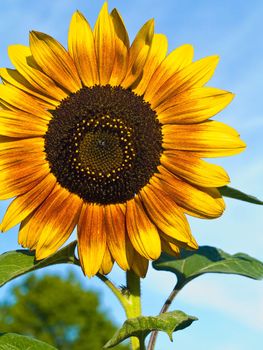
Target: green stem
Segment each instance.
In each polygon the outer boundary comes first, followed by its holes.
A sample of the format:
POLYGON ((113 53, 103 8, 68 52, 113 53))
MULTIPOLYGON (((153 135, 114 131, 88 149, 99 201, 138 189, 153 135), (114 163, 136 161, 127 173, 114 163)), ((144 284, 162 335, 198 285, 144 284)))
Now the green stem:
POLYGON ((126 276, 126 278, 128 293, 127 297, 129 302, 130 307, 126 310, 126 314, 128 318, 137 317, 141 315, 141 301, 140 278, 135 273, 131 271, 127 271, 126 276))
MULTIPOLYGON (((169 308, 175 298, 184 285, 181 281, 178 280, 178 281, 168 297, 165 302, 159 314, 165 313, 169 308)), ((147 348, 147 350, 154 350, 155 345, 156 343, 158 332, 159 331, 153 331, 151 334, 147 348)))
MULTIPOLYGON (((128 292, 129 293, 127 297, 128 299, 129 305, 125 310, 127 318, 134 318, 140 316, 141 316, 141 298, 140 281, 140 277, 138 277, 135 273, 131 271, 127 271, 126 275, 126 279, 128 292)), ((144 339, 140 339, 140 340, 136 337, 131 337, 131 342, 132 350, 145 350, 144 341, 144 339)))

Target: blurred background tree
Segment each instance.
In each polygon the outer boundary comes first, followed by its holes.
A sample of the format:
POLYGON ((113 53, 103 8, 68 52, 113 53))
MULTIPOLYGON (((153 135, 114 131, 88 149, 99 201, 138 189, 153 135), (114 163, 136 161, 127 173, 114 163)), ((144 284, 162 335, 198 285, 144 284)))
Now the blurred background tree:
MULTIPOLYGON (((112 336, 117 329, 104 311, 99 308, 99 296, 93 291, 86 291, 77 280, 75 276, 71 272, 66 278, 62 278, 56 275, 46 275, 39 277, 32 275, 23 280, 20 284, 12 288, 8 303, 0 302, 0 332, 12 332, 31 336, 48 343, 54 346, 60 350, 101 350, 103 346, 112 336)), ((128 345, 124 345, 115 347, 119 350, 129 350, 128 345)))

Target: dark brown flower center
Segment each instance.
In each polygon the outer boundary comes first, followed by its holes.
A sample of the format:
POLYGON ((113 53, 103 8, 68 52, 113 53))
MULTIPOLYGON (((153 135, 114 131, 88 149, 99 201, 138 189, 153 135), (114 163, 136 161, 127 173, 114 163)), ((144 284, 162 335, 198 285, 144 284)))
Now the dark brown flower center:
POLYGON ((45 137, 45 152, 52 172, 56 177, 61 186, 78 195, 85 201, 100 204, 109 204, 122 203, 132 198, 146 185, 153 174, 157 171, 157 167, 160 163, 160 156, 162 152, 162 140, 161 125, 158 121, 156 114, 142 98, 131 91, 120 87, 107 86, 96 86, 89 88, 85 87, 63 100, 56 110, 51 111, 53 117, 49 124, 45 137))

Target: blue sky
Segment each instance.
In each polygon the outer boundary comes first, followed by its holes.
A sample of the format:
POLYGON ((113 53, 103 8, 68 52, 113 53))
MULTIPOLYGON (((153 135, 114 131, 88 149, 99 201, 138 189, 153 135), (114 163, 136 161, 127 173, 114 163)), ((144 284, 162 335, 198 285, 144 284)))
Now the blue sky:
MULTIPOLYGON (((263 1, 218 0, 208 1, 180 0, 129 0, 113 0, 108 3, 111 8, 116 7, 120 10, 132 39, 143 23, 150 18, 155 18, 156 31, 168 35, 170 50, 181 44, 190 43, 194 45, 197 59, 207 55, 219 54, 221 58, 219 66, 209 85, 229 90, 236 93, 235 101, 216 118, 237 128, 247 144, 247 150, 239 156, 215 160, 217 164, 223 165, 227 170, 232 180, 231 185, 263 199, 262 177, 263 171, 262 151, 263 147, 262 84, 263 68, 263 54, 262 29, 263 1)), ((219 350, 234 350, 261 349, 263 340, 263 283, 235 276, 211 275, 201 277, 187 286, 174 303, 173 309, 180 309, 199 318, 191 327, 174 335, 175 343, 170 343, 166 335, 160 336, 156 350, 189 348, 219 350)), ((94 0, 56 0, 50 1, 38 0, 9 0, 1 2, 0 43, 0 67, 12 67, 7 55, 8 44, 28 44, 28 32, 33 29, 49 33, 66 45, 68 25, 72 14, 76 9, 82 11, 93 25, 103 1, 94 0)), ((262 207, 255 206, 232 200, 227 200, 227 210, 220 219, 209 221, 190 219, 192 230, 200 245, 206 244, 219 247, 230 253, 242 251, 262 260, 263 237, 262 232, 262 207)), ((144 314, 157 314, 163 302, 173 286, 174 278, 171 274, 156 272, 151 270, 142 284, 142 294, 144 314)), ((108 309, 114 320, 120 324, 124 320, 124 316, 117 302, 96 278, 86 280, 78 273, 84 285, 101 291, 103 306, 108 309)), ((0 252, 16 249, 17 228, 0 236, 0 252)), ((116 281, 123 283, 123 273, 116 267, 110 277, 116 281)), ((68 267, 63 266, 49 269, 53 272, 64 274, 68 267)), ((1 298, 7 297, 10 284, 1 289, 1 298)), ((1 217, 8 203, 4 202, 0 208, 1 217)))

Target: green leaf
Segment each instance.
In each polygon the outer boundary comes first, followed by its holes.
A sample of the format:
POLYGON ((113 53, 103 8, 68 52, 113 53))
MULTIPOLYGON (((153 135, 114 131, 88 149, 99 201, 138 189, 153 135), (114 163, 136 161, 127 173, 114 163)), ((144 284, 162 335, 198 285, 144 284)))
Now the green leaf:
POLYGON ((110 348, 115 346, 124 340, 130 337, 134 336, 140 339, 144 339, 150 332, 155 330, 160 331, 167 333, 171 341, 173 332, 183 329, 191 325, 193 321, 197 320, 197 318, 190 316, 186 314, 181 311, 174 311, 161 314, 155 317, 151 316, 142 316, 126 320, 122 326, 114 335, 104 346, 104 348, 110 348))
POLYGON ((27 336, 23 336, 18 334, 12 333, 0 333, 0 350, 57 350, 56 348, 46 343, 42 342, 27 336))
POLYGON ((47 258, 36 262, 34 253, 33 253, 28 250, 19 250, 7 252, 1 255, 0 256, 0 286, 2 286, 9 281, 19 276, 32 271, 48 266, 58 264, 67 263, 74 264, 78 264, 78 262, 74 255, 76 244, 76 240, 67 246, 58 251, 54 254, 47 258))
POLYGON ((217 189, 220 191, 221 195, 227 197, 240 200, 242 201, 249 202, 254 204, 263 205, 263 201, 262 201, 255 197, 244 193, 236 189, 232 188, 228 186, 224 186, 217 189))
POLYGON ((153 267, 157 270, 163 270, 172 272, 176 274, 179 282, 184 284, 197 277, 206 273, 215 273, 236 274, 258 280, 263 278, 263 263, 245 254, 239 253, 232 255, 226 253, 220 249, 208 246, 201 246, 197 251, 191 251, 183 250, 180 258, 175 258, 162 253, 160 258, 153 263, 153 267))

